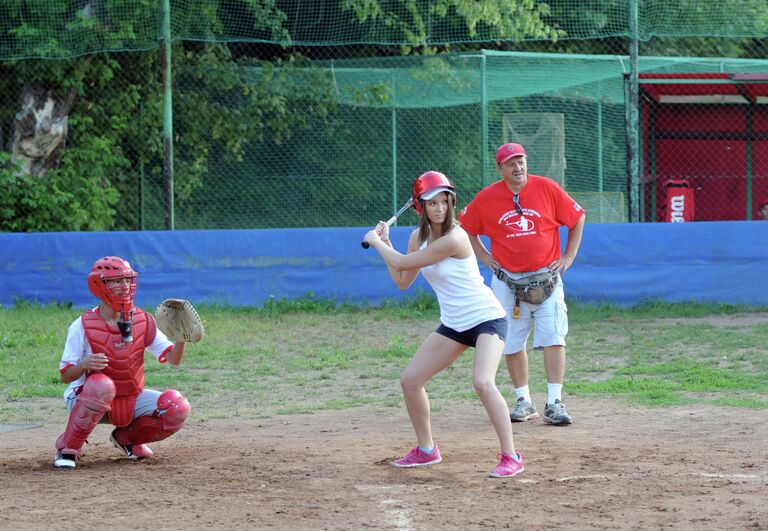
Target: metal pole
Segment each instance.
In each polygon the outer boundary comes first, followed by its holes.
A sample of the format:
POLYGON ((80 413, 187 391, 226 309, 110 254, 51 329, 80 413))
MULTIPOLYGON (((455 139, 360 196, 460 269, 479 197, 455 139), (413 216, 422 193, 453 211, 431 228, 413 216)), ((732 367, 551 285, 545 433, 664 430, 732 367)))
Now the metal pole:
POLYGON ((604 210, 603 205, 604 200, 603 195, 604 188, 603 181, 603 102, 598 99, 597 102, 597 190, 600 195, 600 222, 605 221, 603 214, 604 210))
POLYGON ((488 167, 489 163, 488 158, 488 144, 489 140, 488 135, 487 95, 486 76, 486 51, 482 49, 481 54, 481 148, 481 153, 483 184, 482 186, 485 187, 489 185, 488 167))
POLYGON ((397 199, 397 109, 393 105, 391 113, 391 123, 392 153, 392 212, 393 214, 398 210, 397 199))
POLYGON ((658 142, 657 133, 657 120, 659 109, 655 101, 649 98, 644 98, 647 103, 648 113, 647 149, 649 164, 649 175, 651 179, 649 183, 650 209, 648 220, 653 221, 657 221, 658 203, 658 192, 659 188, 657 170, 657 146, 658 142))
POLYGON ((603 194, 604 190, 604 179, 603 156, 603 111, 601 89, 601 83, 598 87, 597 116, 597 132, 598 154, 598 183, 600 222, 604 222, 604 198, 603 194))
POLYGON ((392 97, 391 126, 391 139, 392 144, 391 148, 392 154, 392 187, 392 211, 393 215, 398 209, 397 186, 397 168, 398 164, 397 157, 397 111, 396 78, 393 69, 393 73, 391 78, 392 88, 392 97))
POLYGON ((746 211, 745 220, 752 220, 753 184, 753 152, 754 130, 754 125, 753 120, 755 108, 755 104, 750 101, 747 111, 747 125, 746 160, 746 211))
POLYGON ((639 165, 639 124, 638 111, 639 107, 638 66, 638 0, 630 0, 630 28, 631 34, 629 46, 630 65, 629 80, 628 134, 628 156, 630 207, 630 222, 640 222, 639 165))
POLYGON ((161 51, 161 62, 163 74, 163 128, 164 162, 163 166, 164 176, 165 202, 165 229, 174 231, 174 189, 173 158, 173 128, 172 105, 171 46, 170 0, 163 0, 163 45, 161 51))
MULTIPOLYGON (((140 148, 139 156, 140 188, 140 195, 139 199, 140 205, 140 230, 146 230, 145 223, 145 179, 144 162, 143 158, 144 154, 144 150, 140 148)), ((139 104, 139 110, 140 130, 143 131, 144 125, 144 109, 143 96, 139 104)), ((143 148, 143 143, 139 145, 143 148)))

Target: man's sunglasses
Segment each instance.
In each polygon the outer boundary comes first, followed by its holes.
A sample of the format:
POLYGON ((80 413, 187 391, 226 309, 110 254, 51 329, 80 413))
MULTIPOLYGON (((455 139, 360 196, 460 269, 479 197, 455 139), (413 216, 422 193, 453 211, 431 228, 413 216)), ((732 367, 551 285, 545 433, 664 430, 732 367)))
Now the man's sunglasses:
POLYGON ((513 199, 515 205, 515 209, 517 213, 521 216, 525 215, 524 214, 523 210, 519 202, 519 194, 514 194, 513 199))

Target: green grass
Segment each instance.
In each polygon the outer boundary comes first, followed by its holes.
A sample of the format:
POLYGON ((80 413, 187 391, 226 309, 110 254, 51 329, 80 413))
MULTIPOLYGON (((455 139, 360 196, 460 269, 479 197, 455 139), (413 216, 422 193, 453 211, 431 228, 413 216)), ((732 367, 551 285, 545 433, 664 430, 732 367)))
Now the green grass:
MULTIPOLYGON (((190 398, 198 414, 212 418, 241 416, 253 418, 364 406, 384 409, 403 406, 398 377, 423 339, 437 326, 439 311, 431 294, 420 293, 402 302, 388 301, 378 307, 355 307, 309 297, 297 301, 273 300, 261 307, 233 308, 201 305, 198 309, 206 324, 207 338, 201 343, 189 346, 183 365, 175 367, 158 364, 147 355, 146 386, 159 389, 177 388, 190 398)), ((714 403, 727 407, 768 409, 768 363, 764 354, 768 338, 767 309, 717 305, 650 303, 630 309, 569 303, 570 326, 565 395, 609 396, 637 404, 657 407, 691 403, 714 403)), ((0 308, 0 423, 40 421, 64 407, 59 402, 65 386, 59 380, 58 365, 68 326, 82 311, 58 305, 19 304, 0 308)), ((435 407, 454 401, 477 400, 471 386, 472 350, 427 385, 435 407)), ((538 394, 546 391, 541 352, 530 352, 530 386, 538 394)), ((506 397, 514 396, 503 362, 497 378, 506 397)))

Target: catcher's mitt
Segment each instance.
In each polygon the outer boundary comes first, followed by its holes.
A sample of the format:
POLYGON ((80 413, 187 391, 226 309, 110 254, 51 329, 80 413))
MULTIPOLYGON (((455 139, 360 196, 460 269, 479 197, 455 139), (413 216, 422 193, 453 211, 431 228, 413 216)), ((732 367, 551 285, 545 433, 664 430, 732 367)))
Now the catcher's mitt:
POLYGON ((203 324, 195 309, 189 301, 181 299, 165 299, 156 309, 155 317, 158 328, 173 342, 198 342, 204 338, 205 333, 203 324))

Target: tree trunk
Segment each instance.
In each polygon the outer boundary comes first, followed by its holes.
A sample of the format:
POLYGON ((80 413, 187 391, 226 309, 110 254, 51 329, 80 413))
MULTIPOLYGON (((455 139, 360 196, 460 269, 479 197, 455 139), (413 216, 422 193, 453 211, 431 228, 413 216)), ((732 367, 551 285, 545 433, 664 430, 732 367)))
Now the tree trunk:
POLYGON ((68 131, 68 118, 74 99, 74 90, 70 90, 64 98, 58 97, 53 90, 25 85, 21 94, 21 111, 15 115, 13 126, 13 137, 9 141, 9 149, 12 162, 18 163, 22 173, 41 177, 49 169, 58 164, 60 152, 66 142, 68 131))

